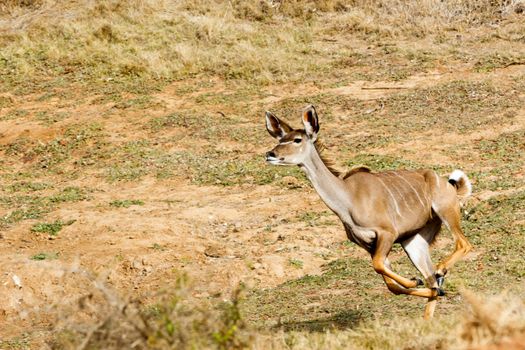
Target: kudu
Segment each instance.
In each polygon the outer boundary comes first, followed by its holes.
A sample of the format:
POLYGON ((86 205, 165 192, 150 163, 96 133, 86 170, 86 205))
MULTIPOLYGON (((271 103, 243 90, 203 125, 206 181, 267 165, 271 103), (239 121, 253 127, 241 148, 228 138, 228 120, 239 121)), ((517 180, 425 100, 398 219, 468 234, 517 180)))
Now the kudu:
POLYGON ((294 129, 271 113, 266 112, 266 126, 269 133, 279 141, 278 145, 266 154, 266 161, 271 164, 280 165, 297 165, 303 170, 323 201, 342 221, 348 238, 370 253, 374 270, 382 276, 389 290, 395 294, 405 294, 427 298, 424 317, 432 318, 438 297, 444 295, 442 288, 444 277, 451 266, 470 251, 472 247, 462 232, 460 225, 460 201, 471 195, 471 184, 466 175, 460 170, 456 170, 446 179, 439 176, 432 170, 402 170, 374 172, 365 167, 354 168, 345 174, 337 172, 322 155, 322 146, 318 139, 319 125, 318 117, 314 106, 309 106, 303 111, 302 121, 305 129, 294 129), (453 253, 438 264, 435 270, 430 258, 429 247, 440 230, 443 222, 455 238, 455 249, 453 253), (413 264, 424 277, 424 282, 418 278, 409 279, 398 274, 392 270, 388 257, 394 243, 400 243, 413 264))

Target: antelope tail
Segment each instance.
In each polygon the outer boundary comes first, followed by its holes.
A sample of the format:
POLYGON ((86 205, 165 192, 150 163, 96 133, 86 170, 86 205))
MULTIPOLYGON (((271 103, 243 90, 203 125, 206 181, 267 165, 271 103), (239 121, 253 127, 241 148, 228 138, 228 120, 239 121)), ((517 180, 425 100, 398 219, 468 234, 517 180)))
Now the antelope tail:
POLYGON ((472 194, 472 186, 470 181, 464 172, 456 169, 450 175, 448 181, 451 184, 456 188, 457 194, 460 199, 460 202, 464 203, 468 197, 472 194))

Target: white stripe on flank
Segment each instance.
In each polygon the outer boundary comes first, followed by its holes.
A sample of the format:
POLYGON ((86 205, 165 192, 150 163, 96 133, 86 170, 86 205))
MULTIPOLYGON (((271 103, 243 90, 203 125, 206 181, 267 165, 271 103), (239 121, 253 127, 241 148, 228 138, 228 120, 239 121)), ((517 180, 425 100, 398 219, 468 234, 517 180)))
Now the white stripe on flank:
MULTIPOLYGON (((402 192, 399 190, 398 186, 392 186, 392 187, 396 192, 397 193, 399 198, 405 203, 405 207, 407 207, 412 213, 416 214, 415 210, 409 204, 402 192)), ((394 176, 397 174, 394 172, 390 172, 386 173, 383 174, 390 176, 394 176)))
POLYGON ((400 212, 399 207, 396 200, 395 199, 392 192, 391 191, 387 186, 380 178, 381 177, 377 177, 377 178, 385 188, 388 192, 390 196, 391 197, 395 207, 395 209, 398 215, 401 217, 401 213, 400 212))
POLYGON ((412 190, 415 193, 423 208, 424 209, 425 209, 425 205, 422 199, 417 191, 410 183, 410 182, 400 175, 396 173, 394 173, 397 177, 401 178, 412 190))

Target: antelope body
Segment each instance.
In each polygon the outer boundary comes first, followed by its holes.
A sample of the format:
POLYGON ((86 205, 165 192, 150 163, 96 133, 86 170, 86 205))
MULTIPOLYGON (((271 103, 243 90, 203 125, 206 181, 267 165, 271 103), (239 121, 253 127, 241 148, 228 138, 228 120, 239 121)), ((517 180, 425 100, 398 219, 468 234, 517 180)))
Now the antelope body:
POLYGON ((444 277, 451 266, 472 248, 460 228, 460 201, 471 195, 471 184, 466 175, 460 170, 456 170, 446 179, 439 176, 432 170, 403 170, 380 172, 374 172, 364 167, 354 169, 343 175, 330 167, 330 163, 321 156, 322 147, 317 138, 319 127, 318 117, 314 106, 309 106, 304 110, 302 118, 304 129, 294 129, 271 113, 266 112, 266 126, 269 133, 279 141, 278 145, 266 154, 267 163, 278 165, 297 165, 303 170, 323 201, 342 221, 348 238, 370 253, 374 270, 382 276, 389 290, 395 294, 405 294, 428 298, 425 310, 425 318, 432 318, 438 296, 444 296, 442 288, 444 277), (388 256, 394 243, 400 243, 413 264, 424 277, 424 282, 418 278, 409 279, 392 271, 388 256), (455 238, 455 250, 434 268, 430 258, 429 247, 440 230, 443 222, 455 238))

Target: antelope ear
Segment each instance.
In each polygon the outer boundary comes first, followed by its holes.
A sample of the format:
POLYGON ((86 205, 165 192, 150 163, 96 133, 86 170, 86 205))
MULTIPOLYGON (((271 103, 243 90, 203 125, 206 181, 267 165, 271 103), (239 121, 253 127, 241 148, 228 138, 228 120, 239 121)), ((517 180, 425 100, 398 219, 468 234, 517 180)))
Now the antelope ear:
POLYGON ((270 112, 268 110, 266 113, 266 127, 271 136, 277 139, 282 139, 285 135, 293 130, 286 122, 282 121, 270 112))
POLYGON ((319 130, 319 125, 317 113, 313 105, 308 105, 305 109, 303 113, 303 117, 302 118, 306 134, 314 141, 317 139, 317 135, 319 130))

